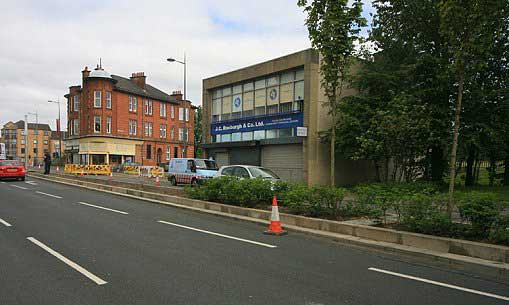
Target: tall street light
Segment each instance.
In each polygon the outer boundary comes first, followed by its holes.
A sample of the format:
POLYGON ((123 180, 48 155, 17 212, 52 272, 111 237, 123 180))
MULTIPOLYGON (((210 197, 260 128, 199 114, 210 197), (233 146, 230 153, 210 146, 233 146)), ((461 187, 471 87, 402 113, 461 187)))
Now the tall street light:
MULTIPOLYGON (((38 148, 39 144, 38 139, 38 112, 36 111, 35 113, 29 112, 27 113, 30 115, 34 115, 36 119, 35 132, 34 130, 35 136, 35 152, 36 150, 34 157, 34 165, 36 166, 38 163, 38 156, 39 152, 38 148)), ((28 143, 27 146, 28 148, 28 143)))
POLYGON ((62 135, 61 126, 60 107, 60 103, 58 99, 58 101, 54 101, 48 100, 48 103, 54 103, 58 104, 58 122, 57 131, 59 138, 59 157, 61 160, 62 156, 62 135))
POLYGON ((184 68, 184 90, 183 94, 184 104, 184 119, 183 117, 184 125, 184 140, 183 157, 187 157, 187 151, 188 133, 186 125, 186 118, 188 115, 187 105, 186 92, 186 56, 184 52, 184 57, 183 61, 180 61, 173 58, 167 58, 168 63, 169 62, 174 62, 178 63, 183 64, 184 68))

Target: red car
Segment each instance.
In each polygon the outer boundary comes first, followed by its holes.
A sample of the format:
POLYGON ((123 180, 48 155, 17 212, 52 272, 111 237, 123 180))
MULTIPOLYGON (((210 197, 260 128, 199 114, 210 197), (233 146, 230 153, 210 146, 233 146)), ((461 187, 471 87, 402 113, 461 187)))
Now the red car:
POLYGON ((25 179, 26 171, 24 165, 18 161, 14 160, 0 160, 0 179, 9 178, 15 178, 19 180, 24 181, 25 179))

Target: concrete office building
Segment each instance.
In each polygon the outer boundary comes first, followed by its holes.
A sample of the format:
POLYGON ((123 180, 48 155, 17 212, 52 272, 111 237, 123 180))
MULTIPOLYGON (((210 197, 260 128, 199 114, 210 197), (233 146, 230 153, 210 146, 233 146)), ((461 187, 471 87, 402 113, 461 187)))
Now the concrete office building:
MULTIPOLYGON (((321 142, 319 133, 331 127, 331 119, 325 101, 324 93, 320 85, 319 55, 316 50, 308 49, 296 53, 203 80, 203 146, 208 157, 214 158, 219 165, 242 164, 258 165, 270 168, 284 179, 299 181, 312 185, 318 184, 325 185, 330 183, 330 146, 321 142)), ((339 159, 336 163, 336 180, 338 185, 353 184, 371 178, 373 172, 368 162, 339 159)), ((345 88, 344 95, 356 94, 353 90, 345 88)))

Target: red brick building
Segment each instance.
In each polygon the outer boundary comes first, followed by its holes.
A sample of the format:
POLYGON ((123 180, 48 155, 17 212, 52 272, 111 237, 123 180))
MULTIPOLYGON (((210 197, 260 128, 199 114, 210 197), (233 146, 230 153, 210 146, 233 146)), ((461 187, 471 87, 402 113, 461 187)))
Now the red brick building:
POLYGON ((195 108, 190 101, 184 101, 180 92, 174 92, 170 95, 146 83, 146 77, 143 72, 139 73, 134 73, 128 78, 110 74, 98 66, 94 71, 89 71, 87 67, 82 71, 82 85, 69 87, 69 93, 65 95, 68 101, 68 135, 65 145, 69 163, 80 164, 110 164, 115 165, 128 161, 137 162, 143 165, 155 165, 165 162, 174 157, 183 157, 184 143, 188 129, 188 140, 186 157, 194 157, 194 114, 195 108))

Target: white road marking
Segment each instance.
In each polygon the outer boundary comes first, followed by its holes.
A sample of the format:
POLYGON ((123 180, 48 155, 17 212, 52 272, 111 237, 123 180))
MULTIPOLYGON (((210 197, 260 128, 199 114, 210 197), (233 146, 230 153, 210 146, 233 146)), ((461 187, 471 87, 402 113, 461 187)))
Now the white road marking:
POLYGON ((26 190, 29 189, 21 186, 15 185, 14 185, 10 185, 13 187, 14 187, 21 189, 26 190))
POLYGON ((70 260, 65 257, 59 253, 55 251, 36 239, 32 237, 27 237, 27 239, 38 246, 57 258, 69 266, 82 274, 88 278, 93 281, 98 285, 103 285, 107 283, 107 282, 98 277, 77 264, 70 260))
POLYGON ((50 194, 38 191, 35 192, 42 195, 48 196, 59 199, 62 199, 62 197, 55 195, 50 194))
POLYGON ((253 244, 270 248, 275 248, 278 246, 263 243, 249 240, 231 236, 226 235, 209 231, 204 230, 186 226, 160 220, 157 222, 161 223, 178 227, 186 229, 204 233, 221 237, 235 240, 253 244))
POLYGON ((0 217, 0 223, 1 223, 6 226, 9 227, 12 225, 2 219, 0 217))
POLYGON ((34 181, 25 181, 25 183, 36 186, 39 184, 34 181))
POLYGON ((368 270, 378 272, 395 276, 409 279, 426 283, 444 287, 458 290, 471 293, 489 297, 504 300, 509 302, 509 297, 499 295, 480 291, 472 289, 462 287, 448 284, 431 280, 429 280, 413 276, 403 274, 389 271, 381 269, 369 267, 368 270))
POLYGON ((104 207, 91 204, 84 202, 79 202, 79 204, 85 205, 87 206, 94 207, 96 208, 105 210, 122 214, 126 215, 129 213, 121 211, 104 207))
POLYGON ((5 184, 7 182, 0 181, 0 183, 5 184))

